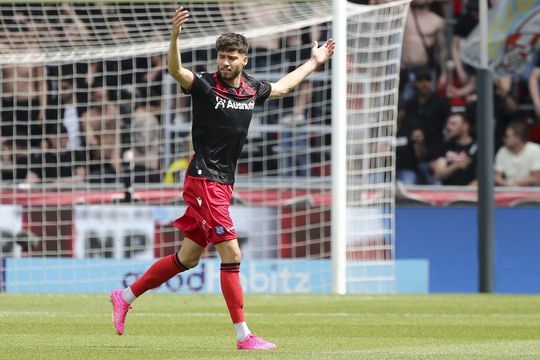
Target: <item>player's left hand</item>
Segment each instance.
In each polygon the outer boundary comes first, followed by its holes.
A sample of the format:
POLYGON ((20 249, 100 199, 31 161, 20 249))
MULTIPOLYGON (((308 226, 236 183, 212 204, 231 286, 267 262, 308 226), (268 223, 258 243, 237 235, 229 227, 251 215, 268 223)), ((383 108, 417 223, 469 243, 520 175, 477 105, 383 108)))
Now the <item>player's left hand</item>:
POLYGON ((335 46, 335 41, 330 37, 323 45, 319 47, 317 41, 314 41, 314 46, 313 44, 312 50, 311 57, 316 61, 317 65, 322 65, 331 58, 334 52, 335 46))

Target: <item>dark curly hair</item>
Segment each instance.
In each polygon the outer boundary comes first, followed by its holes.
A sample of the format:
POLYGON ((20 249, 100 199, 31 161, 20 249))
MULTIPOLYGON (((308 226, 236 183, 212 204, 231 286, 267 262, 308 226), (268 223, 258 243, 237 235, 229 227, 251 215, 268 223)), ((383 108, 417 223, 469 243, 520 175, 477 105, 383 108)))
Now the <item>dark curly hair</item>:
POLYGON ((249 48, 247 40, 243 35, 234 33, 226 33, 219 36, 216 41, 216 49, 218 52, 221 51, 231 52, 238 51, 239 53, 247 55, 249 48))

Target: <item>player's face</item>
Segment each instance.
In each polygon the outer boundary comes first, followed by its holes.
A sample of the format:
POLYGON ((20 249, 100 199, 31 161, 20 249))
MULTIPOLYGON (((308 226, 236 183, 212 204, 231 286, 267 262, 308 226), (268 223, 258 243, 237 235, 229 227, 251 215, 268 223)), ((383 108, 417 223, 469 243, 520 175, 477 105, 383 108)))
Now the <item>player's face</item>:
POLYGON ((219 73, 221 77, 225 80, 232 80, 239 76, 242 71, 248 60, 246 55, 241 53, 237 51, 232 52, 220 51, 217 56, 217 64, 219 73))

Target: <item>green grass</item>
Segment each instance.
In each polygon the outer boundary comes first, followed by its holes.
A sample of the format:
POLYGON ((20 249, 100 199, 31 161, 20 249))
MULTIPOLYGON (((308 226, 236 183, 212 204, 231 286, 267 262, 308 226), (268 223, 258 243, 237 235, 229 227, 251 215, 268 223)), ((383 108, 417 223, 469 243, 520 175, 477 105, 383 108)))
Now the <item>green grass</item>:
POLYGON ((404 296, 350 296, 310 295, 246 296, 246 315, 252 331, 278 344, 279 348, 272 352, 241 352, 234 349, 234 334, 224 302, 220 296, 206 295, 146 295, 137 301, 128 316, 125 335, 117 336, 114 332, 111 320, 111 308, 106 295, 16 295, 2 294, 0 298, 0 359, 248 359, 307 359, 311 360, 332 359, 540 359, 540 296, 446 295, 404 296))

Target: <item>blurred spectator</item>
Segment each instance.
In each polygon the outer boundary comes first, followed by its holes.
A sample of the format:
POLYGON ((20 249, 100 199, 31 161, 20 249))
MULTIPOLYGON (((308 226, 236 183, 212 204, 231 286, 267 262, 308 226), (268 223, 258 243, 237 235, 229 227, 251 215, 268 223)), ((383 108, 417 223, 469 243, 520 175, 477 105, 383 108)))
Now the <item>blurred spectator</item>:
POLYGON ((465 6, 465 11, 459 15, 453 29, 453 35, 451 41, 451 55, 454 73, 448 75, 448 85, 446 89, 446 94, 449 98, 449 102, 454 106, 459 107, 464 106, 477 98, 475 93, 476 87, 476 69, 471 66, 464 64, 461 58, 461 49, 460 51, 461 42, 466 39, 478 23, 478 0, 468 0, 465 6))
POLYGON ((400 85, 401 95, 403 99, 408 100, 413 96, 414 90, 412 85, 415 79, 415 70, 419 67, 427 67, 432 74, 433 84, 433 90, 436 89, 435 81, 441 73, 441 68, 442 60, 445 56, 444 35, 444 19, 430 10, 430 6, 434 0, 413 0, 410 11, 408 13, 404 34, 402 59, 403 59, 402 71, 400 75, 400 85))
POLYGON ((528 127, 522 122, 511 122, 507 128, 504 138, 504 145, 497 153, 495 159, 495 184, 501 186, 540 186, 540 145, 528 141, 528 127))
POLYGON ((15 141, 12 137, 8 139, 1 139, 0 176, 0 182, 26 183, 31 184, 38 182, 39 179, 34 172, 28 170, 32 167, 31 154, 29 151, 25 140, 19 140, 15 141))
POLYGON ((56 184, 62 184, 84 182, 86 174, 86 161, 84 151, 72 149, 68 148, 69 140, 69 136, 67 128, 62 123, 52 123, 47 125, 46 130, 46 145, 40 154, 34 157, 33 162, 36 165, 32 171, 42 182, 52 182, 56 184))
POLYGON ((443 131, 445 121, 450 113, 448 101, 434 93, 432 86, 433 75, 429 68, 420 68, 416 70, 415 79, 415 96, 405 104, 406 122, 415 123, 422 132, 413 132, 413 139, 417 145, 423 147, 424 151, 417 153, 422 184, 423 183, 432 184, 438 184, 438 180, 432 177, 430 170, 429 163, 434 159, 440 155, 444 138, 443 131))
POLYGON ((444 143, 443 155, 432 162, 431 165, 435 177, 441 181, 443 185, 473 185, 476 181, 476 161, 477 145, 473 138, 471 124, 465 113, 454 113, 449 116, 446 125, 447 136, 448 140, 444 143))
POLYGON ((163 177, 163 183, 171 185, 173 184, 178 185, 183 183, 185 177, 185 173, 189 165, 190 160, 190 156, 193 152, 192 149, 191 136, 187 134, 183 137, 177 136, 172 143, 173 147, 172 152, 175 158, 168 166, 163 177))
POLYGON ((163 75, 166 67, 163 55, 161 54, 150 56, 145 65, 146 70, 137 72, 137 85, 136 96, 142 99, 138 102, 137 107, 141 107, 159 116, 162 110, 162 100, 163 75))
POLYGON ((142 111, 138 111, 134 113, 131 123, 131 135, 132 137, 131 150, 133 158, 133 168, 132 170, 134 183, 158 183, 161 181, 159 157, 160 145, 160 131, 158 119, 149 112, 142 111))
MULTIPOLYGON (((16 137, 16 141, 20 147, 24 139, 27 147, 39 148, 42 131, 42 123, 44 119, 47 102, 47 87, 45 67, 40 64, 24 63, 2 65, 2 114, 1 136, 5 139, 16 137)), ((19 49, 23 47, 30 51, 39 51, 35 42, 35 30, 30 20, 25 12, 17 11, 6 24, 9 34, 6 38, 9 42, 9 47, 19 49)), ((8 44, 3 44, 3 51, 7 51, 8 44)))
POLYGON ((110 101, 106 87, 102 84, 101 80, 96 80, 90 94, 90 99, 88 110, 82 114, 82 123, 86 138, 86 146, 89 153, 90 163, 89 178, 91 182, 102 182, 97 176, 104 175, 103 182, 117 182, 117 174, 121 174, 120 143, 120 132, 121 122, 120 113, 117 107, 110 101))
MULTIPOLYGON (((280 142, 279 149, 284 152, 284 163, 279 167, 285 171, 282 174, 286 176, 311 176, 311 165, 309 149, 309 137, 303 126, 308 124, 307 114, 306 112, 312 85, 310 81, 303 81, 296 91, 290 95, 284 97, 281 101, 282 117, 278 120, 284 126, 280 136, 280 142)), ((311 55, 311 48, 307 44, 313 44, 309 27, 288 32, 285 37, 285 43, 288 50, 286 54, 289 67, 288 72, 292 71, 303 61, 307 60, 311 55)))
POLYGON ((91 183, 121 183, 119 176, 122 171, 119 155, 120 150, 119 145, 118 134, 119 130, 116 124, 116 120, 108 119, 102 123, 103 127, 101 127, 97 136, 99 145, 94 147, 93 148, 90 153, 91 158, 88 162, 88 175, 87 180, 91 183))
POLYGON ((424 136, 422 131, 418 126, 413 118, 407 118, 404 105, 401 101, 398 106, 396 141, 396 179, 407 185, 414 185, 420 182, 418 163, 418 159, 425 157, 425 151, 424 136))
MULTIPOLYGON (((507 126, 513 119, 518 109, 518 105, 512 94, 512 77, 500 77, 493 80, 493 96, 494 118, 495 124, 494 129, 495 151, 497 151, 503 144, 502 140, 507 126)), ((477 102, 476 98, 467 107, 467 111, 468 117, 473 125, 474 127, 478 123, 476 105, 477 107, 477 102)))
POLYGON ((69 45, 73 47, 81 47, 89 38, 90 34, 89 30, 71 5, 63 1, 59 7, 59 18, 60 22, 58 23, 59 29, 59 34, 62 34, 66 39, 69 45))
POLYGON ((79 150, 83 148, 84 141, 81 122, 82 108, 78 106, 77 99, 77 87, 75 83, 73 70, 75 65, 65 65, 60 68, 61 72, 58 79, 58 88, 56 93, 49 100, 49 106, 46 112, 46 120, 55 124, 60 122, 67 130, 68 138, 67 149, 72 150, 79 150))
POLYGON ((531 98, 534 108, 534 112, 536 119, 540 120, 540 55, 535 56, 535 61, 529 80, 528 85, 531 98))
POLYGON ((462 63, 461 56, 460 45, 462 41, 468 37, 468 36, 478 23, 478 0, 468 0, 466 6, 466 11, 459 16, 454 27, 452 41, 452 57, 455 73, 460 86, 466 84, 469 80, 469 75, 471 71, 471 68, 467 68, 466 65, 462 63))

